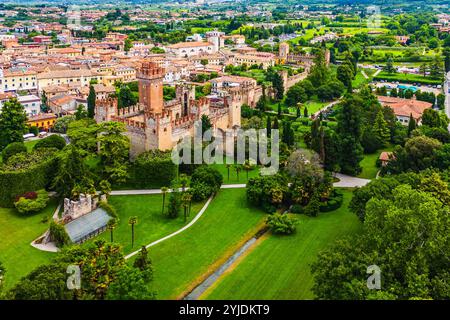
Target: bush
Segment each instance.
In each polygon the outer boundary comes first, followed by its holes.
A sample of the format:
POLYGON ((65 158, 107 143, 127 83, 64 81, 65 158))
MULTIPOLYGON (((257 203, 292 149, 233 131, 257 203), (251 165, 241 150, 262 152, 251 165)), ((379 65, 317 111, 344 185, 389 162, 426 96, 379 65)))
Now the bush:
POLYGON ((278 174, 273 176, 262 176, 250 178, 247 184, 246 191, 248 201, 254 205, 262 208, 265 212, 270 213, 274 212, 276 209, 278 207, 286 200, 288 193, 287 181, 284 177, 278 174))
POLYGON ((53 219, 50 224, 49 232, 51 240, 55 243, 57 247, 61 247, 63 246, 71 243, 71 241, 63 225, 56 223, 53 219))
POLYGON ((304 210, 302 206, 298 204, 294 204, 294 206, 293 204, 290 210, 291 213, 300 214, 304 213, 304 210))
POLYGON ((223 178, 221 174, 218 170, 208 166, 201 166, 196 169, 191 177, 191 190, 193 197, 194 201, 199 201, 203 200, 207 198, 218 191, 223 182, 223 178))
MULTIPOLYGON (((40 211, 46 207, 49 201, 49 197, 47 192, 44 190, 42 190, 37 192, 37 196, 34 198, 19 197, 18 202, 17 200, 14 204, 19 213, 27 215, 28 214, 36 213, 40 211)), ((29 196, 33 193, 28 193, 29 196)))
POLYGON ((212 187, 204 183, 200 182, 195 184, 190 188, 190 192, 192 193, 192 199, 195 201, 202 201, 210 197, 215 191, 212 187))
POLYGON ((31 133, 35 135, 36 136, 38 136, 39 132, 39 128, 35 126, 30 126, 29 129, 29 133, 31 133))
POLYGON ((14 142, 10 144, 2 151, 2 154, 3 162, 6 163, 8 162, 9 158, 19 153, 26 153, 27 151, 27 149, 24 143, 22 142, 14 142))
POLYGON ((295 232, 297 223, 298 223, 297 219, 287 214, 280 214, 276 213, 268 216, 266 222, 269 227, 273 233, 278 234, 291 234, 295 232))
POLYGON ((339 190, 335 189, 330 197, 327 202, 323 203, 320 204, 320 212, 328 212, 336 210, 341 207, 341 206, 343 202, 343 193, 339 190))
POLYGON ((63 149, 66 145, 66 142, 64 138, 58 135, 54 134, 37 142, 32 150, 36 150, 40 148, 55 148, 59 150, 63 149))
POLYGON ((14 202, 17 195, 22 195, 30 190, 39 190, 44 189, 50 185, 53 179, 58 160, 56 154, 52 151, 55 149, 39 149, 39 152, 34 152, 26 155, 26 159, 21 159, 23 162, 18 162, 20 154, 14 156, 10 159, 14 164, 3 165, 0 169, 0 207, 14 207, 14 202))
POLYGON ((177 177, 177 167, 173 162, 171 158, 171 152, 164 152, 156 150, 143 153, 137 157, 133 165, 134 171, 134 182, 139 186, 143 188, 151 188, 164 186, 169 181, 171 181, 177 177))

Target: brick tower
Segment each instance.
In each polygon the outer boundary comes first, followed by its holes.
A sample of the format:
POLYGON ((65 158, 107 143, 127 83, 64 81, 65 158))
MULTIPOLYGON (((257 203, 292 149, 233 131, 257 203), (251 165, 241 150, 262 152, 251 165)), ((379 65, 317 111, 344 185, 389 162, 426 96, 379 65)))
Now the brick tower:
POLYGON ((164 104, 163 97, 163 80, 165 73, 164 68, 159 67, 156 63, 152 62, 144 62, 138 70, 137 74, 137 78, 139 82, 139 103, 143 105, 146 113, 162 113, 164 104))

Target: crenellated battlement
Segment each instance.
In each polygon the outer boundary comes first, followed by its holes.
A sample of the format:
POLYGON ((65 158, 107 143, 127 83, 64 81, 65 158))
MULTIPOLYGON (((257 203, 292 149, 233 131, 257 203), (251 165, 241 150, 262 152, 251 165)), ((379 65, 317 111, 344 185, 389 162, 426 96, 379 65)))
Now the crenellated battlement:
POLYGON ((103 107, 114 108, 118 107, 118 102, 117 98, 107 97, 107 98, 96 100, 96 106, 103 107))
POLYGON ((147 80, 152 80, 157 79, 164 78, 165 74, 165 69, 161 67, 158 66, 155 62, 147 61, 148 62, 144 62, 140 68, 138 68, 136 76, 138 79, 147 80))
POLYGON ((140 104, 138 104, 126 108, 122 108, 118 109, 118 115, 124 117, 130 116, 134 116, 144 111, 144 106, 140 104))
POLYGON ((185 123, 189 123, 192 124, 196 119, 197 118, 193 115, 187 115, 174 120, 171 122, 173 126, 181 126, 187 124, 185 123))

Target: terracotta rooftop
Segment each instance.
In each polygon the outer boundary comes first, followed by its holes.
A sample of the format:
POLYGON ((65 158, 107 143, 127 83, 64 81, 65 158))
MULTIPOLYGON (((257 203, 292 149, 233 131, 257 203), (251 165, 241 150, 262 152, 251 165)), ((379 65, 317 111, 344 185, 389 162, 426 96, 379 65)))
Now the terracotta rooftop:
POLYGON ((379 157, 380 160, 383 161, 390 161, 392 159, 393 155, 393 153, 391 152, 382 152, 379 157))
POLYGON ((400 116, 409 117, 411 114, 416 121, 421 118, 424 111, 427 109, 432 107, 432 104, 428 102, 411 99, 406 99, 391 97, 383 96, 379 96, 378 99, 381 104, 385 106, 389 106, 393 111, 396 116, 400 116))
POLYGON ((202 42, 198 41, 196 42, 182 42, 167 46, 169 47, 167 48, 177 49, 182 48, 201 47, 207 46, 211 46, 213 45, 209 42, 202 42))

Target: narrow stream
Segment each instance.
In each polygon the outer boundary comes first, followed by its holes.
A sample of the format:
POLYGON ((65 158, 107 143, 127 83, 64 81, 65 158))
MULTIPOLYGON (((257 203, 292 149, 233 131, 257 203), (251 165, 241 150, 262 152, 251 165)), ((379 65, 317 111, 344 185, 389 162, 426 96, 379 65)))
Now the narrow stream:
POLYGON ((256 235, 249 240, 243 245, 225 262, 200 284, 193 290, 182 299, 186 300, 196 300, 209 288, 213 285, 224 272, 226 272, 229 267, 244 253, 269 229, 264 228, 259 230, 256 235))

